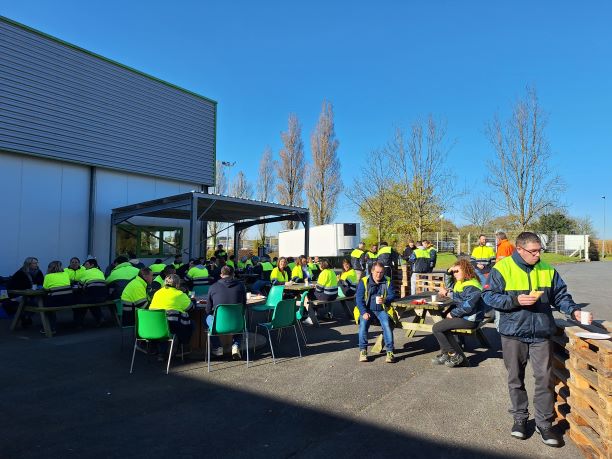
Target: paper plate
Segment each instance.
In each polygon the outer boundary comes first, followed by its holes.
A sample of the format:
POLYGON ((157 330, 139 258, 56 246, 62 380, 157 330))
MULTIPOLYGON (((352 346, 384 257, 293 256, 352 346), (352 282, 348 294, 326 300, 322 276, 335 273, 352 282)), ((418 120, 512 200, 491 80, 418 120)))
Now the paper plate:
POLYGON ((436 301, 434 302, 430 302, 430 304, 439 305, 441 305, 446 304, 444 302, 440 301, 436 301))
POLYGON ((607 334, 590 332, 579 332, 575 333, 575 335, 581 338, 599 340, 611 339, 611 335, 607 334))

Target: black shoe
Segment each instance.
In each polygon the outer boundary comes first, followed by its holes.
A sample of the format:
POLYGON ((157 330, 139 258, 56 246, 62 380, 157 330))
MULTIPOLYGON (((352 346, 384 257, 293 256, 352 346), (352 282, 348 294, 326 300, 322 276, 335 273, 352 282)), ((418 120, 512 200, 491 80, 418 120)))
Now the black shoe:
POLYGON ((443 365, 449 358, 448 352, 444 352, 437 355, 433 358, 431 360, 432 363, 438 365, 443 365))
POLYGON ((466 359, 463 355, 459 353, 454 353, 456 354, 450 354, 448 355, 448 359, 443 363, 448 367, 453 367, 462 366, 466 360, 466 359))
POLYGON ((514 423, 511 432, 511 436, 517 439, 524 440, 527 438, 527 419, 518 419, 514 421, 514 423))
POLYGON ((552 426, 542 427, 536 425, 536 431, 541 437, 542 442, 547 445, 553 447, 557 447, 561 446, 561 442, 553 427, 552 426))

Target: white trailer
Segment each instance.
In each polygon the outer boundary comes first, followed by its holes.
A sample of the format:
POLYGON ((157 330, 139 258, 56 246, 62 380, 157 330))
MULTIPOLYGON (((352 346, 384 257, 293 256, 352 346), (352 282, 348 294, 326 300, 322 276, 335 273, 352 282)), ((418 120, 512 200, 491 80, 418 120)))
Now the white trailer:
MULTIPOLYGON (((342 256, 349 253, 357 246, 360 241, 360 225, 357 223, 335 223, 324 225, 310 227, 309 236, 309 255, 323 257, 342 256)), ((305 242, 305 229, 298 229, 294 230, 287 230, 279 232, 279 257, 295 257, 304 254, 305 242)))

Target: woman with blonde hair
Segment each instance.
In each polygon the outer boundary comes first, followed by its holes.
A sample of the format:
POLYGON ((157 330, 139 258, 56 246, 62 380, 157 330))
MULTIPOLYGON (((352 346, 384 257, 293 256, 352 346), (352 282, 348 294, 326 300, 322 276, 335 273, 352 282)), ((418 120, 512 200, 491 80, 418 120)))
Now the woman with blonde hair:
POLYGON ((164 280, 164 286, 155 292, 150 304, 149 309, 153 310, 157 309, 166 311, 166 315, 171 332, 177 335, 180 343, 185 344, 189 343, 193 330, 192 323, 190 319, 188 311, 192 308, 192 303, 189 297, 180 289, 181 283, 179 276, 175 274, 168 274, 164 280))
POLYGON ((452 297, 452 307, 446 314, 445 319, 438 322, 432 328, 433 333, 440 345, 441 353, 432 359, 433 364, 443 364, 449 367, 462 366, 469 366, 469 363, 460 346, 451 331, 455 329, 474 329, 484 317, 484 304, 481 297, 482 288, 477 275, 469 259, 459 258, 449 270, 455 280, 452 290, 443 287, 439 288, 439 297, 452 297))
MULTIPOLYGON (((44 278, 43 287, 47 293, 45 300, 45 307, 54 307, 65 306, 73 304, 73 294, 70 277, 68 273, 64 271, 61 261, 56 260, 49 263, 47 273, 44 278)), ((49 320, 52 331, 52 334, 56 332, 56 313, 48 313, 49 320)), ((40 333, 44 333, 43 329, 40 333)))

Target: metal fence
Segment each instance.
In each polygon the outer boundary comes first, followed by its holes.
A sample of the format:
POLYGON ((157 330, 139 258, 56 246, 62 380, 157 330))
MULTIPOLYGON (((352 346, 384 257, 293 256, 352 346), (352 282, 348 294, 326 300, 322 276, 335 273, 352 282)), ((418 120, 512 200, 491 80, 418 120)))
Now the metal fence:
MULTIPOLYGON (((543 246, 546 252, 575 257, 589 261, 589 248, 592 243, 588 235, 573 235, 559 234, 554 232, 549 234, 540 233, 539 235, 542 240, 543 246)), ((423 239, 430 240, 438 252, 449 252, 457 254, 471 254, 474 247, 478 245, 480 233, 444 232, 423 233, 423 239)), ((495 233, 484 233, 487 245, 495 248, 496 244, 495 233)), ((507 232, 508 239, 514 243, 519 232, 507 232)))

